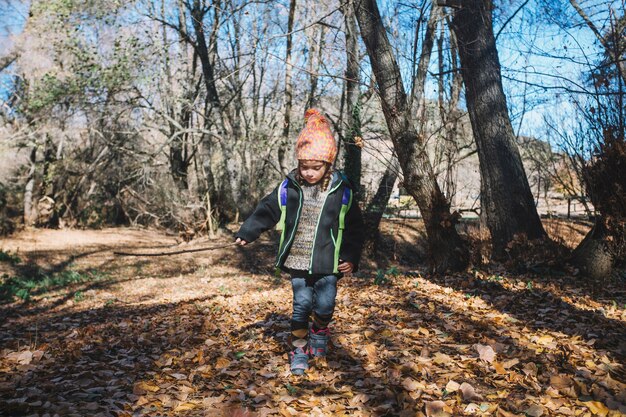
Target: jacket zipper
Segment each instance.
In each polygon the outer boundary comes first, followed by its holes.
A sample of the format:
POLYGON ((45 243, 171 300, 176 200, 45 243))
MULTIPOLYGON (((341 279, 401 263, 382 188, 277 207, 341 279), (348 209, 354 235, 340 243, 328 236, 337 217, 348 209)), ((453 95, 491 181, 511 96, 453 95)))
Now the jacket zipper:
POLYGON ((313 274, 312 270, 314 254, 315 244, 318 231, 319 227, 319 223, 326 203, 328 198, 330 194, 336 190, 341 184, 341 179, 334 188, 333 188, 327 193, 320 211, 317 222, 313 239, 313 243, 311 252, 311 256, 309 268, 309 274, 313 274))
POLYGON ((303 193, 301 188, 297 182, 293 181, 291 182, 298 188, 299 192, 299 205, 298 210, 296 216, 294 227, 292 228, 292 232, 290 237, 284 245, 282 249, 282 253, 279 254, 277 261, 276 266, 280 265, 282 257, 285 253, 286 249, 291 243, 295 235, 295 232, 298 226, 302 205, 303 197, 303 193))

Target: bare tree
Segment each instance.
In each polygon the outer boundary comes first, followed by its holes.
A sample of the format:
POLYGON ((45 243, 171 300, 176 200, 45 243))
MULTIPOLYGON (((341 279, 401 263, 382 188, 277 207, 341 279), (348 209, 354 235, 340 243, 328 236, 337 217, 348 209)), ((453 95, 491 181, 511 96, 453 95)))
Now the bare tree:
POLYGON ((458 42, 467 106, 480 161, 482 206, 491 235, 494 256, 503 257, 507 244, 519 234, 529 239, 538 239, 546 236, 537 212, 515 140, 515 136, 508 113, 506 101, 502 86, 500 67, 492 23, 492 12, 493 6, 491 0, 469 0, 461 2, 438 1, 441 5, 454 7, 452 27, 458 42))
POLYGON ((278 151, 278 158, 281 171, 286 172, 285 157, 286 148, 288 143, 291 124, 291 114, 293 103, 292 63, 292 53, 293 33, 296 6, 298 2, 295 0, 290 0, 289 12, 286 39, 285 64, 285 103, 284 118, 282 134, 282 141, 279 146, 278 151))
POLYGON ((362 200, 361 177, 361 148, 357 143, 357 138, 362 137, 361 126, 359 80, 359 55, 357 25, 354 14, 353 4, 353 0, 348 0, 342 9, 344 16, 346 47, 345 100, 347 112, 347 126, 344 141, 345 151, 344 158, 345 162, 344 167, 346 175, 351 181, 355 187, 356 191, 355 196, 357 202, 362 200))
POLYGON ((356 0, 354 6, 362 37, 365 43, 375 76, 386 121, 404 176, 404 185, 408 192, 413 196, 419 207, 425 223, 433 266, 435 271, 460 270, 468 266, 469 254, 465 243, 458 234, 455 228, 456 218, 450 214, 450 207, 437 184, 432 167, 424 149, 423 138, 419 136, 411 120, 407 98, 402 81, 399 67, 394 56, 382 22, 379 10, 375 0, 356 0))

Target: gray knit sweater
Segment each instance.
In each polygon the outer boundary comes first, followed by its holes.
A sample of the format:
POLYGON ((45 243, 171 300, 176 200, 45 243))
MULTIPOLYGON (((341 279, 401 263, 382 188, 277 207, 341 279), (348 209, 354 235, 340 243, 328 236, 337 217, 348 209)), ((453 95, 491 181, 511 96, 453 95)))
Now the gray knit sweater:
POLYGON ((309 269, 318 219, 330 187, 326 191, 322 191, 319 185, 309 185, 305 184, 302 186, 303 198, 303 204, 299 222, 289 254, 284 264, 287 268, 295 270, 307 270, 309 269))

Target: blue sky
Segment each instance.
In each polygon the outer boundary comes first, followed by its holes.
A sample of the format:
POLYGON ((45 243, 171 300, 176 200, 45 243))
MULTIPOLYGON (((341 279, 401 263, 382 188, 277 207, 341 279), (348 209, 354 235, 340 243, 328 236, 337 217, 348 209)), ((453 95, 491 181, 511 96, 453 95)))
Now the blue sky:
MULTIPOLYGON (((0 2, 0 57, 8 52, 12 46, 12 36, 21 33, 23 28, 28 8, 27 3, 9 0, 8 2, 0 2)), ((7 87, 11 81, 11 75, 5 71, 0 74, 0 100, 6 99, 7 87)))
MULTIPOLYGON (((503 83, 511 111, 512 120, 515 130, 521 134, 541 137, 543 129, 543 117, 547 114, 554 115, 558 113, 571 111, 571 102, 562 88, 577 88, 575 83, 580 83, 583 73, 589 69, 586 59, 597 60, 600 49, 594 36, 586 26, 569 29, 569 33, 564 33, 556 27, 545 24, 539 25, 528 25, 528 15, 521 11, 502 31, 497 44, 502 67, 503 83), (562 60, 560 56, 568 56, 569 60, 562 60)), ((12 0, 7 2, 0 2, 0 54, 5 53, 11 47, 12 35, 19 34, 22 30, 29 3, 12 0)), ((7 87, 10 82, 10 71, 0 76, 0 96, 5 96, 7 87)), ((384 13, 394 3, 384 0, 381 7, 384 13)), ((432 95, 437 86, 430 83, 427 93, 432 95)), ((497 19, 494 30, 498 32, 501 28, 497 19)), ((436 57, 433 55, 432 65, 436 66, 436 57)), ((527 7, 533 7, 534 2, 529 2, 527 7)), ((507 18, 505 13, 500 20, 507 18)))

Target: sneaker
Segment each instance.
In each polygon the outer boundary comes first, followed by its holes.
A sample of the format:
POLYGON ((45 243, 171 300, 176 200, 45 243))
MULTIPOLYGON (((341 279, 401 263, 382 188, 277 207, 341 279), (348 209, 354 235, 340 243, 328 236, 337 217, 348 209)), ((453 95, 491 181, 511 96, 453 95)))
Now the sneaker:
POLYGON ((316 331, 311 327, 309 336, 310 352, 312 356, 317 357, 325 357, 327 354, 327 349, 330 333, 329 328, 321 329, 316 331))
POLYGON ((306 346, 306 340, 300 339, 294 342, 295 349, 289 353, 290 367, 291 373, 295 375, 303 375, 308 368, 308 358, 309 360, 308 350, 306 346))

